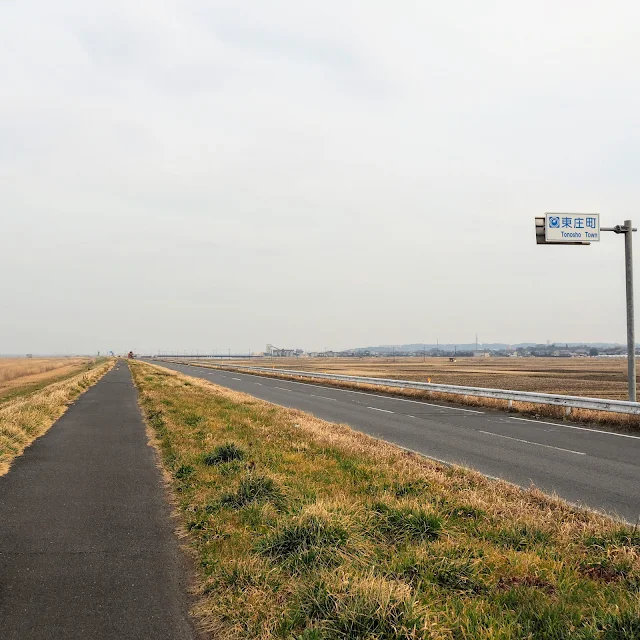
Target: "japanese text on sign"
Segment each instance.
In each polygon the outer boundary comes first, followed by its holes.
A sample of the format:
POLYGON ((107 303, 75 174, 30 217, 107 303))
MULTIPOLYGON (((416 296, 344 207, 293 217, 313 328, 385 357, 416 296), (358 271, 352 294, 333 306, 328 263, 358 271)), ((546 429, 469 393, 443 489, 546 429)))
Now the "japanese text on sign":
POLYGON ((547 242, 592 242, 600 240, 600 231, 599 214, 578 214, 556 213, 546 213, 545 236, 547 242))

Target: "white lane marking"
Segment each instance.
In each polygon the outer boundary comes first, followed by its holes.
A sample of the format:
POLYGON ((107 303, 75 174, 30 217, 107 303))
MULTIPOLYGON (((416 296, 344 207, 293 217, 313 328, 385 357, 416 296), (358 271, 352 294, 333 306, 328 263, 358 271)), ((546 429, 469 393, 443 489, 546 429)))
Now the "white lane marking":
POLYGON ((393 414, 394 412, 392 411, 374 407, 366 407, 369 409, 393 414))
MULTIPOLYGON (((420 401, 416 401, 392 396, 390 395, 374 394, 370 393, 338 388, 332 388, 332 390, 344 393, 348 393, 364 395, 372 397, 377 397, 389 400, 394 400, 404 402, 408 402, 427 406, 431 406, 446 410, 459 411, 477 414, 485 414, 485 411, 467 409, 458 407, 453 407, 420 401)), ((325 389, 330 388, 323 385, 287 380, 288 383, 325 389)), ((261 374, 253 373, 240 374, 243 375, 251 375, 257 377, 261 374)), ((270 378, 276 380, 279 378, 270 378)), ((273 387, 277 389, 281 387, 273 387)))
POLYGON ((311 397, 321 398, 324 399, 332 401, 337 401, 337 399, 324 396, 317 395, 313 394, 307 394, 311 397))
POLYGON ((240 378, 231 378, 233 379, 231 380, 242 381, 242 379, 240 378))
POLYGON ((415 416, 411 415, 407 415, 408 418, 416 419, 415 416))
POLYGON ((263 386, 262 383, 253 383, 257 386, 263 386))
POLYGON ((274 386, 273 388, 282 390, 291 391, 292 391, 291 389, 280 387, 274 386))
POLYGON ((557 423, 554 423, 537 420, 514 417, 509 418, 515 420, 530 422, 537 424, 542 424, 554 426, 591 432, 635 439, 640 439, 640 436, 607 431, 576 426, 557 423))
POLYGON ((494 436, 512 440, 532 445, 534 445, 557 450, 571 453, 579 455, 586 455, 586 453, 553 446, 534 442, 529 441, 504 435, 486 431, 478 430, 479 433, 481 433, 494 436))
MULTIPOLYGON (((345 389, 333 388, 321 385, 287 380, 288 383, 325 389, 331 389, 339 392, 363 395, 371 397, 377 397, 389 400, 414 403, 417 404, 436 407, 445 410, 460 411, 477 414, 485 414, 484 411, 466 409, 458 407, 452 407, 431 403, 406 399, 389 395, 375 394, 345 389)), ((259 374, 253 373, 241 374, 244 375, 252 375, 256 377, 260 377, 259 374)), ((270 378, 276 380, 278 378, 270 378)))

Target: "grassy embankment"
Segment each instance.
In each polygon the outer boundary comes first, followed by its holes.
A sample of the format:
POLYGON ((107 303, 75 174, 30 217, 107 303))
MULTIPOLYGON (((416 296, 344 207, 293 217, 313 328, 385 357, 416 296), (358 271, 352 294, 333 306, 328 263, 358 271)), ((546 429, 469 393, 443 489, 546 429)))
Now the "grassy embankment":
MULTIPOLYGON (((20 395, 2 401, 0 405, 0 476, 8 472, 11 461, 22 453, 31 442, 46 432, 50 427, 65 411, 68 405, 103 376, 113 366, 114 360, 102 360, 79 365, 79 371, 65 372, 55 382, 51 382, 42 388, 15 388, 14 393, 21 389, 20 395)), ((38 386, 46 383, 39 381, 38 386)))
POLYGON ((96 362, 105 360, 86 357, 78 357, 66 358, 0 358, 0 403, 41 389, 52 383, 61 381, 93 367, 96 362))
MULTIPOLYGON (((568 417, 565 410, 561 407, 514 401, 510 407, 507 400, 469 396, 463 396, 411 389, 403 389, 342 381, 319 380, 281 373, 276 366, 272 372, 262 372, 258 375, 299 382, 305 381, 322 386, 384 394, 416 400, 435 401, 446 403, 453 403, 475 407, 481 407, 503 411, 516 412, 532 416, 574 421, 592 425, 596 424, 616 430, 635 432, 640 431, 640 416, 635 415, 580 409, 572 409, 568 417)), ((214 365, 198 362, 192 362, 198 366, 212 368, 221 368, 231 371, 245 372, 239 364, 237 369, 233 363, 214 365)), ((383 376, 388 378, 403 379, 398 374, 383 376)), ((491 386, 488 384, 481 384, 476 381, 475 386, 491 386)), ((349 375, 344 370, 340 374, 349 375)), ((314 367, 308 371, 316 371, 314 367)), ((420 379, 415 377, 406 379, 420 379)), ((255 364, 254 366, 267 366, 255 364)))
POLYGON ((198 563, 200 598, 195 613, 215 638, 330 638, 537 639, 612 640, 640 638, 640 533, 595 513, 577 510, 534 489, 526 491, 463 469, 449 468, 341 426, 143 363, 131 363, 143 408, 183 518, 186 539, 198 563))

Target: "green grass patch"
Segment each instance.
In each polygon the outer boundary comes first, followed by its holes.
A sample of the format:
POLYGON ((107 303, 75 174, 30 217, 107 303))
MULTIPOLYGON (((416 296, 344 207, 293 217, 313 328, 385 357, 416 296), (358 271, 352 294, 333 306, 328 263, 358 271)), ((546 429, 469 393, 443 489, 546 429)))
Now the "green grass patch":
POLYGON ((349 538, 349 533, 347 529, 339 524, 314 515, 300 520, 287 520, 273 532, 259 539, 256 545, 257 552, 284 564, 293 571, 302 571, 320 566, 326 567, 339 565, 346 549, 349 538))
POLYGON ((322 422, 306 415, 136 362, 131 364, 147 421, 155 433, 164 466, 168 471, 190 545, 197 560, 200 600, 196 609, 204 624, 221 638, 385 640, 408 639, 459 640, 604 640, 640 638, 640 550, 637 530, 547 498, 539 492, 492 481, 470 471, 440 465, 356 433, 343 426, 322 422))
POLYGON ((438 516, 419 509, 401 508, 395 508, 379 501, 373 506, 373 511, 376 522, 376 530, 383 534, 388 540, 390 544, 400 543, 408 540, 413 541, 427 541, 436 539, 439 535, 442 527, 442 519, 438 516))
POLYGON ((204 464, 211 466, 231 462, 235 460, 239 461, 245 459, 245 452, 233 443, 226 443, 217 447, 211 452, 204 455, 203 460, 204 464))
POLYGON ((284 496, 281 490, 272 478, 267 477, 254 473, 250 473, 242 478, 238 487, 235 491, 224 495, 221 500, 222 505, 234 508, 240 508, 255 502, 270 502, 276 505, 281 506, 284 502, 284 496))

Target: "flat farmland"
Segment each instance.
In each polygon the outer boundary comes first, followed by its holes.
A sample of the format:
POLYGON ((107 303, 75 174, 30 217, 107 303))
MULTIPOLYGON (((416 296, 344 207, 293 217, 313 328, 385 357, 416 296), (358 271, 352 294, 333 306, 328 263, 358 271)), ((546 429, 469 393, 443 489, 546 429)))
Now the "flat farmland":
POLYGON ((0 358, 0 400, 27 391, 41 387, 63 377, 74 374, 93 360, 87 357, 67 358, 0 358))
MULTIPOLYGON (((430 379, 434 383, 517 390, 557 394, 620 399, 627 399, 626 358, 461 358, 454 362, 449 362, 448 358, 417 358, 361 358, 266 358, 253 360, 251 364, 258 366, 352 375, 424 381, 430 379)), ((249 365, 245 360, 219 362, 221 364, 249 365)))

